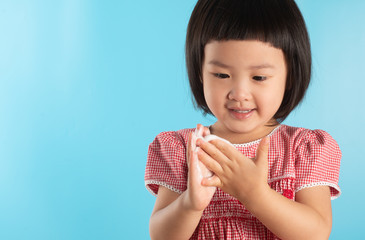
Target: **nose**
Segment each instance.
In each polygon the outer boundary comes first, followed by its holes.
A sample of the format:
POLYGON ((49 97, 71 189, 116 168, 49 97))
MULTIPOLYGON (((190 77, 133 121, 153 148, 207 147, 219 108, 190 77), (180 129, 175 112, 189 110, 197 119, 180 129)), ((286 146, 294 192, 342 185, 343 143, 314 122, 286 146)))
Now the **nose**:
POLYGON ((240 80, 233 83, 231 90, 228 95, 228 99, 237 101, 241 102, 242 101, 247 101, 251 99, 252 98, 250 85, 248 80, 240 80))

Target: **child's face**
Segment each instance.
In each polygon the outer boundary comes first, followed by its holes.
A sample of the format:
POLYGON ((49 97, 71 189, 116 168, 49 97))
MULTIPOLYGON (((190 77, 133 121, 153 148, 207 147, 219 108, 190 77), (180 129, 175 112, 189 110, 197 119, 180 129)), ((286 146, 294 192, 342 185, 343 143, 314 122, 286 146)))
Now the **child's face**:
POLYGON ((285 91, 287 71, 285 59, 282 50, 275 48, 268 44, 259 41, 237 40, 230 40, 228 41, 213 41, 206 44, 204 61, 202 65, 204 94, 208 107, 218 120, 213 126, 214 133, 233 141, 243 139, 250 141, 263 137, 271 131, 273 127, 267 127, 267 123, 275 123, 274 116, 281 104, 285 91))

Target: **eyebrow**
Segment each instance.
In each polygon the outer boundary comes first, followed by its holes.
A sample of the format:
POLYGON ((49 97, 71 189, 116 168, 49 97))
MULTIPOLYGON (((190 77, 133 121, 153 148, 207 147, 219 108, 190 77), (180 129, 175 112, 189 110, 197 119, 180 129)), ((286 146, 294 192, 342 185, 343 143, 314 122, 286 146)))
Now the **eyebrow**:
POLYGON ((212 60, 207 64, 215 65, 219 67, 227 68, 231 68, 231 66, 227 65, 216 60, 212 60))
MULTIPOLYGON (((275 67, 274 66, 270 64, 265 63, 263 64, 258 65, 254 65, 247 67, 250 69, 263 69, 268 68, 275 69, 275 67)), ((207 64, 215 65, 219 67, 226 68, 232 68, 232 67, 221 62, 217 60, 212 60, 207 64)))
POLYGON ((248 67, 251 69, 263 69, 267 68, 274 69, 276 68, 272 65, 270 64, 263 64, 259 65, 255 65, 248 67))

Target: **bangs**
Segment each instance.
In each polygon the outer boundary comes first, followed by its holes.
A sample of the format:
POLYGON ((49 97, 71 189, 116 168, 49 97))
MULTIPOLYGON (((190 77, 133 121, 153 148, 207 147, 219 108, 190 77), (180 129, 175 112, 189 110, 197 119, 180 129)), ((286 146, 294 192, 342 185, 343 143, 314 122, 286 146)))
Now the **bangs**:
POLYGON ((281 5, 287 1, 278 0, 262 1, 264 0, 243 1, 222 0, 218 1, 214 1, 216 6, 212 4, 210 9, 207 13, 204 24, 202 22, 202 42, 204 45, 211 40, 223 41, 226 40, 257 40, 269 43, 273 46, 285 50, 292 44, 289 26, 286 22, 290 21, 294 21, 293 16, 290 16, 289 12, 282 10, 287 8, 281 5))

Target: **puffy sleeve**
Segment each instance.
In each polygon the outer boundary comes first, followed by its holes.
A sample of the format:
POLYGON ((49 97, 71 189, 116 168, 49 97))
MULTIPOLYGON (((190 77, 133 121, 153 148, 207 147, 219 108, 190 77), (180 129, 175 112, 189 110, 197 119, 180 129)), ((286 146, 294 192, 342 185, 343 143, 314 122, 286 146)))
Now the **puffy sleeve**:
POLYGON ((178 132, 163 132, 159 134, 149 146, 145 174, 145 186, 153 195, 157 195, 159 186, 163 186, 171 190, 180 194, 186 190, 187 186, 187 172, 188 172, 186 160, 186 145, 182 136, 177 133, 178 132))
POLYGON ((338 183, 341 157, 341 152, 337 143, 327 132, 320 130, 308 130, 308 132, 304 135, 296 149, 295 170, 296 179, 295 190, 297 192, 305 188, 316 186, 330 186, 331 199, 337 198, 341 193, 338 183))

